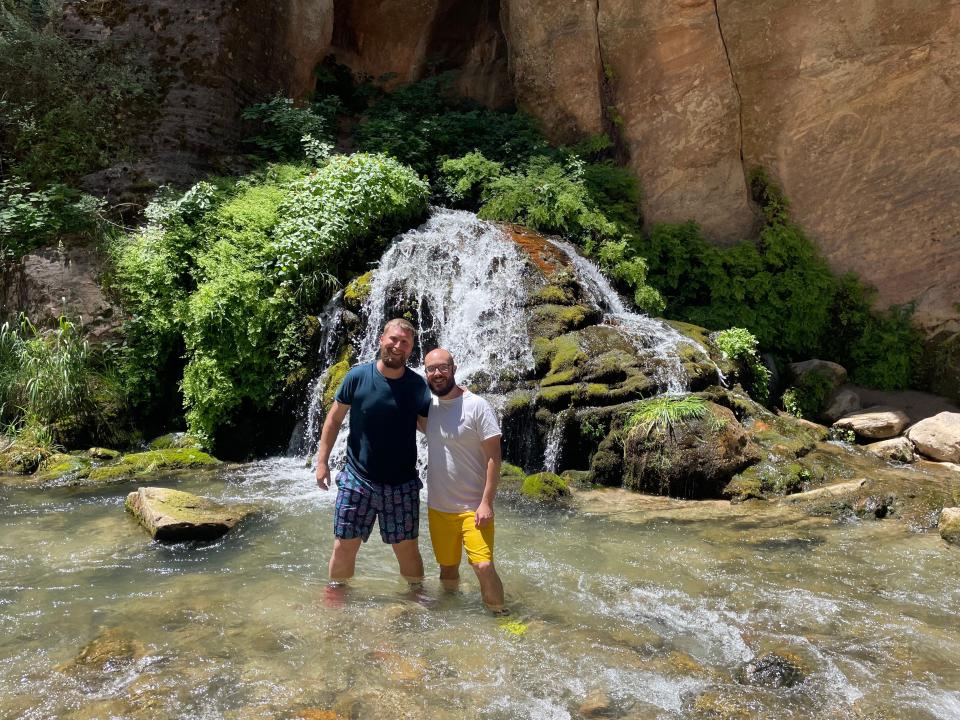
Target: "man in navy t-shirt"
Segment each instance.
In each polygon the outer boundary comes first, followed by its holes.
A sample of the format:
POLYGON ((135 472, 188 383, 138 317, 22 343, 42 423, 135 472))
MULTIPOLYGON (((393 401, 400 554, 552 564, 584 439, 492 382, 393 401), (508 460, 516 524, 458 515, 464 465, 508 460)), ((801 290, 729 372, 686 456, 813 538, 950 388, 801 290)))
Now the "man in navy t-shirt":
POLYGON ((427 417, 431 402, 431 394, 424 380, 405 365, 413 349, 415 329, 409 321, 397 318, 386 323, 380 338, 380 354, 377 361, 356 366, 347 373, 336 394, 323 426, 319 446, 316 476, 319 487, 325 491, 330 485, 329 456, 348 410, 351 414, 346 466, 337 477, 338 490, 334 522, 335 544, 328 568, 331 585, 340 585, 354 575, 356 557, 362 542, 367 540, 377 519, 382 540, 392 546, 403 577, 412 583, 421 582, 425 573, 418 545, 419 523, 419 492, 422 486, 417 471, 416 433, 418 416, 427 417))

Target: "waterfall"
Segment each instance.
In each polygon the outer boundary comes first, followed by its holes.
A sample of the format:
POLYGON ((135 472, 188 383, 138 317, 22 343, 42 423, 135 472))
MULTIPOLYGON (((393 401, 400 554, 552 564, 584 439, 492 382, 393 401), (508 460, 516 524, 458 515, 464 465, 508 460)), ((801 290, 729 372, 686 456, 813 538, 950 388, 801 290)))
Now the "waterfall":
MULTIPOLYGON (((458 383, 480 382, 492 393, 501 389, 502 378, 516 378, 530 372, 533 366, 524 307, 525 289, 531 282, 524 252, 496 225, 480 220, 470 212, 437 209, 423 226, 400 235, 385 252, 374 271, 370 292, 363 309, 367 329, 360 339, 356 354, 360 363, 376 359, 382 325, 397 313, 410 308, 419 316, 416 350, 409 363, 421 372, 423 353, 437 347, 445 347, 455 356, 458 383)), ((290 444, 305 452, 313 453, 319 439, 320 423, 307 420, 302 439, 290 444)), ((322 374, 312 384, 312 402, 309 418, 319 418, 319 391, 326 376, 322 374)), ((335 463, 345 449, 346 427, 341 432, 330 462, 335 463)), ((328 350, 320 365, 324 374, 332 358, 328 350)), ((327 322, 335 329, 336 323, 332 315, 327 322)))
POLYGON ((551 239, 552 243, 566 254, 575 268, 578 278, 594 305, 604 313, 604 323, 617 328, 634 346, 642 354, 649 354, 658 360, 654 380, 670 395, 684 394, 688 389, 688 381, 679 352, 680 345, 694 346, 710 363, 708 352, 699 343, 680 333, 662 320, 630 311, 606 278, 594 264, 580 255, 574 246, 562 240, 551 239))

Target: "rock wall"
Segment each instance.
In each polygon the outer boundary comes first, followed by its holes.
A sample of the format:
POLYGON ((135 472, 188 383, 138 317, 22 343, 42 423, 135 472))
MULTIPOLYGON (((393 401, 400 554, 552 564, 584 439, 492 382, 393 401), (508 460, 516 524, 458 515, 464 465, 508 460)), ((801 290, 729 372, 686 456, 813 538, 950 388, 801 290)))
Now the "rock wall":
POLYGON ((956 301, 960 300, 960 53, 960 6, 953 0, 853 0, 843 3, 822 0, 416 0, 286 0, 276 3, 146 0, 139 5, 104 1, 99 8, 126 8, 91 16, 90 3, 75 2, 68 15, 80 32, 114 32, 138 40, 170 74, 169 90, 153 139, 152 179, 175 179, 200 165, 236 137, 238 109, 279 90, 303 97, 310 91, 314 64, 331 52, 358 71, 375 77, 390 72, 398 83, 450 68, 461 68, 460 91, 493 106, 514 102, 538 118, 551 138, 564 142, 605 129, 616 136, 625 160, 641 180, 646 222, 696 219, 715 242, 730 242, 750 235, 758 219, 747 195, 745 176, 750 167, 763 166, 785 188, 796 217, 838 271, 854 271, 878 288, 880 304, 918 301, 917 318, 930 332, 960 330, 956 301))

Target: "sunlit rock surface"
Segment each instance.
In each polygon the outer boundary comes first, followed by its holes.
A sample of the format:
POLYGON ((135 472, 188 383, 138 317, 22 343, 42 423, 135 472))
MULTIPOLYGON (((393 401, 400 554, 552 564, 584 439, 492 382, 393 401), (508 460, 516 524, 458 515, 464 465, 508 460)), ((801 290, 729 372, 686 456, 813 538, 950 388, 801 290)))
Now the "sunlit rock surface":
POLYGON ((228 506, 183 491, 154 487, 142 487, 126 496, 125 506, 137 519, 155 540, 166 542, 176 542, 194 540, 212 540, 224 535, 254 510, 251 506, 241 505, 228 506))

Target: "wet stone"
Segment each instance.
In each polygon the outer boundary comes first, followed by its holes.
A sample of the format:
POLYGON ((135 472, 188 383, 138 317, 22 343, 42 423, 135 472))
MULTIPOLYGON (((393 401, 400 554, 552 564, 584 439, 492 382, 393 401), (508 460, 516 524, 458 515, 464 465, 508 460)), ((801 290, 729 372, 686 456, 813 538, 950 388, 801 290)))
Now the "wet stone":
POLYGON ((58 665, 56 669, 62 672, 93 671, 109 672, 121 670, 131 665, 146 655, 146 648, 133 636, 118 628, 107 629, 82 648, 76 657, 69 662, 58 665))
POLYGON ((750 661, 740 668, 737 673, 737 680, 743 684, 754 685, 771 688, 793 687, 805 681, 805 675, 797 660, 774 653, 768 653, 750 661))
POLYGON ((942 538, 947 542, 954 545, 960 546, 960 507, 951 507, 942 509, 938 525, 938 530, 942 538))
POLYGON ((125 505, 127 510, 132 513, 154 539, 164 542, 178 542, 194 540, 211 540, 222 536, 254 510, 251 506, 243 505, 227 506, 193 494, 165 488, 145 487, 128 494, 125 505))
POLYGON ((616 715, 609 695, 605 691, 597 689, 589 693, 579 707, 579 713, 582 718, 608 718, 616 715))

